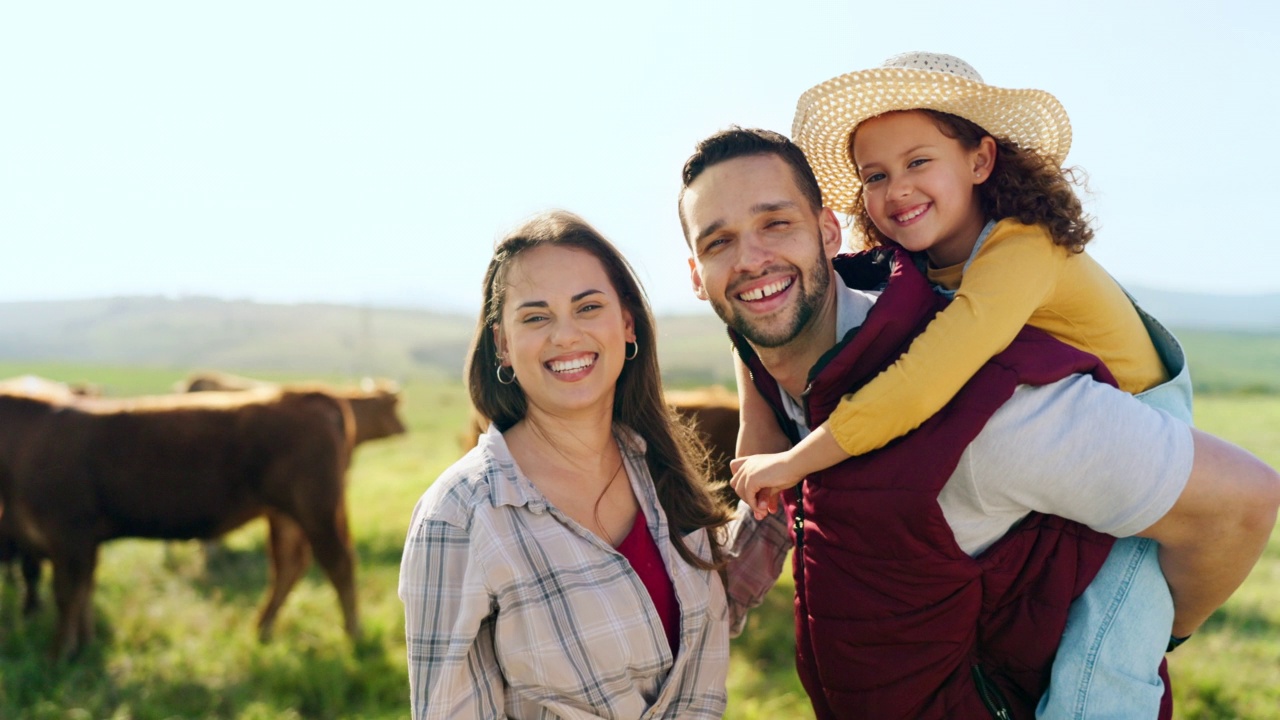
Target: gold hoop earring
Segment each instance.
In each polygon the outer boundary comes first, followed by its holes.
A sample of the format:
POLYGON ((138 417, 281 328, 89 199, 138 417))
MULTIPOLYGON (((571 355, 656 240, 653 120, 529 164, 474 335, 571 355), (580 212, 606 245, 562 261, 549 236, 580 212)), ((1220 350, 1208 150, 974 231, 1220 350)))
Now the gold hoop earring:
POLYGON ((638 341, 634 342, 628 341, 623 345, 629 345, 634 346, 629 353, 624 356, 627 361, 635 359, 638 355, 639 349, 638 341))
POLYGON ((511 367, 511 372, 510 379, 504 380, 501 371, 505 366, 499 364, 496 369, 496 376, 499 383, 503 385, 510 385, 514 383, 516 379, 515 371, 511 367))

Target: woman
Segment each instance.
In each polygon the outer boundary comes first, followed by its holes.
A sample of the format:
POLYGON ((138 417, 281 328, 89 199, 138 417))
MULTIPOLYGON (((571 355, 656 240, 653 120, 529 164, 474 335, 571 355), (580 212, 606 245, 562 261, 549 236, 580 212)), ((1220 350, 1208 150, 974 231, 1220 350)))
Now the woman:
POLYGON ((715 502, 705 483, 705 450, 663 403, 652 314, 632 270, 614 247, 578 216, 552 211, 532 219, 499 242, 485 277, 483 310, 466 369, 473 404, 493 422, 474 449, 440 476, 417 504, 406 541, 399 592, 405 608, 413 718, 490 717, 658 718, 723 716, 729 629, 715 528, 726 524, 729 512, 715 502))

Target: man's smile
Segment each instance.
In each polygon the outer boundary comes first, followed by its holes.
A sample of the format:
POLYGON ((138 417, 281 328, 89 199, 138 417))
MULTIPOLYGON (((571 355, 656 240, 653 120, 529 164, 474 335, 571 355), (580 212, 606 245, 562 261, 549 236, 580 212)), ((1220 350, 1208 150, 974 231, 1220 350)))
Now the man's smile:
POLYGON ((752 302, 774 296, 790 287, 794 280, 790 278, 775 281, 763 286, 754 288, 738 294, 738 299, 748 302, 752 302))

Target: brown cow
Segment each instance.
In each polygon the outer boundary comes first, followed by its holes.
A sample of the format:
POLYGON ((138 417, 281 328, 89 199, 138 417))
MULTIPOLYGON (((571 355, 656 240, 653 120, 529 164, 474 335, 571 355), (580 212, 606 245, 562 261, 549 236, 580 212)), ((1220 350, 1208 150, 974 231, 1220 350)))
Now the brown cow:
MULTIPOLYGON (((346 400, 352 411, 355 426, 353 445, 402 434, 407 431, 398 413, 399 388, 390 381, 365 379, 359 389, 336 388, 314 382, 279 385, 274 383, 221 372, 207 371, 192 374, 174 385, 174 391, 180 393, 219 392, 269 388, 283 388, 297 392, 323 392, 346 400)), ((310 563, 310 550, 300 529, 285 517, 268 510, 266 516, 268 527, 268 547, 292 547, 291 555, 273 558, 273 571, 295 573, 299 579, 310 563)), ((222 546, 217 538, 205 540, 202 545, 207 563, 220 556, 222 546)))
POLYGON ((184 393, 214 391, 230 391, 277 387, 276 383, 268 382, 231 374, 212 371, 205 371, 192 374, 185 379, 174 384, 173 389, 174 393, 184 393))
MULTIPOLYGON (((20 562, 24 587, 23 615, 32 615, 39 607, 38 588, 43 558, 32 548, 22 546, 16 533, 4 519, 3 497, 0 497, 0 564, 9 580, 13 580, 13 563, 20 562)), ((81 396, 96 396, 101 393, 96 388, 83 384, 73 385, 32 375, 24 375, 0 380, 0 394, 16 395, 43 398, 57 402, 69 402, 81 396)))
POLYGON ((272 533, 272 582, 258 620, 260 638, 269 637, 279 607, 302 573, 289 561, 298 555, 297 541, 304 537, 337 591, 349 636, 359 636, 354 578, 355 562, 346 520, 345 475, 351 448, 351 414, 346 402, 322 393, 265 390, 122 400, 65 400, 0 394, 0 497, 4 506, 4 520, 23 545, 52 560, 58 623, 52 650, 57 657, 71 655, 92 639, 91 593, 99 543, 119 537, 184 539, 216 537, 269 510, 293 522, 298 532, 272 533))
POLYGON ((69 400, 78 397, 96 397, 101 395, 100 390, 95 386, 83 383, 73 385, 33 375, 23 375, 0 380, 0 394, 10 394, 42 397, 53 399, 69 400))
POLYGON ((39 607, 38 590, 42 558, 35 550, 22 546, 15 530, 10 528, 2 507, 0 507, 0 566, 4 566, 4 572, 10 582, 14 581, 13 563, 19 562, 24 583, 24 597, 22 609, 24 615, 32 615, 39 607))
POLYGON ((191 375, 185 380, 175 384, 174 389, 177 393, 242 390, 281 387, 294 391, 313 391, 329 393, 347 400, 355 418, 355 444, 406 433, 406 429, 398 414, 399 390, 395 383, 385 380, 364 379, 359 389, 336 388, 318 383, 287 383, 283 385, 220 372, 199 372, 191 375))

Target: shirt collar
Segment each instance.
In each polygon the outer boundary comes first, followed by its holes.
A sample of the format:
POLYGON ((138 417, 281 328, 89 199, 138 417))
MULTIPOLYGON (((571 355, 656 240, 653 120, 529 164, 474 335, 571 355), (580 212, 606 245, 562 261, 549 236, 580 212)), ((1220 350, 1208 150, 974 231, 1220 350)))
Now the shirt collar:
MULTIPOLYGON (((480 436, 478 442, 493 464, 496 472, 490 474, 494 481, 490 483, 490 499, 494 507, 507 506, 518 507, 527 506, 531 512, 542 513, 550 506, 546 498, 518 467, 501 432, 491 423, 485 433, 480 436)), ((626 427, 615 425, 616 434, 620 441, 619 445, 625 461, 633 468, 643 465, 647 444, 639 434, 626 427)))
POLYGON ((864 322, 879 293, 854 289, 847 286, 839 273, 833 273, 836 284, 836 342, 843 338, 852 330, 861 326, 864 322))

